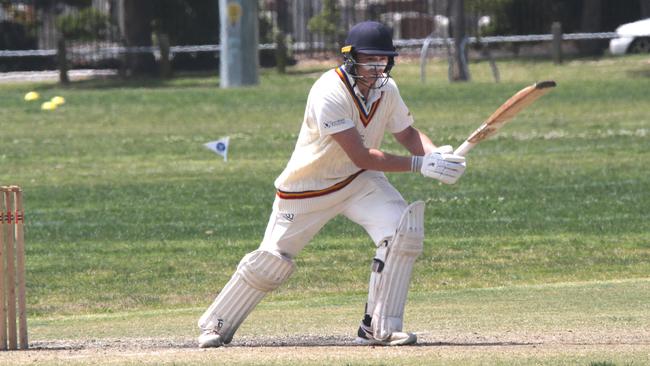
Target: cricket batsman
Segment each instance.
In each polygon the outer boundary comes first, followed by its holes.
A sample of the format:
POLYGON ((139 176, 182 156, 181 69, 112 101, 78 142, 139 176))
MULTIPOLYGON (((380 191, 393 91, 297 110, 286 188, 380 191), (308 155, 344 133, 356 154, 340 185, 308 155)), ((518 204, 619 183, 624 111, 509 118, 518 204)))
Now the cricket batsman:
POLYGON ((397 55, 389 28, 379 22, 365 21, 352 27, 342 48, 343 62, 341 66, 326 72, 318 79, 310 90, 301 128, 294 151, 285 169, 275 181, 276 195, 269 221, 262 242, 258 249, 244 256, 230 280, 198 321, 201 333, 198 339, 200 348, 217 347, 230 343, 236 330, 262 298, 288 280, 295 269, 294 259, 327 222, 341 214, 364 228, 376 246, 376 254, 372 260, 368 298, 356 340, 359 344, 392 346, 415 344, 417 335, 403 331, 403 315, 413 264, 423 250, 424 230, 424 203, 419 201, 409 205, 385 177, 384 172, 415 172, 447 184, 454 184, 465 172, 465 158, 454 154, 451 146, 436 147, 426 135, 413 126, 413 117, 401 97, 397 85, 390 76, 397 55), (386 131, 391 133, 409 152, 409 156, 392 155, 379 150, 386 131))

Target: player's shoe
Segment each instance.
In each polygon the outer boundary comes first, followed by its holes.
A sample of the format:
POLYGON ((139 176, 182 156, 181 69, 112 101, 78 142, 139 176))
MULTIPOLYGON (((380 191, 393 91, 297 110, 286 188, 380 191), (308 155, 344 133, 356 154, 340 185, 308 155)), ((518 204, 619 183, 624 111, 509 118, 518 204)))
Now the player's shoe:
POLYGON ((357 338, 355 339, 355 343, 362 345, 370 345, 393 346, 411 345, 417 343, 417 337, 414 333, 398 332, 394 332, 387 338, 383 340, 375 339, 373 336, 372 329, 369 327, 362 324, 358 330, 357 338))
POLYGON ((202 348, 213 348, 222 346, 224 342, 223 341, 221 335, 217 334, 216 330, 206 330, 201 333, 198 339, 199 347, 202 348))

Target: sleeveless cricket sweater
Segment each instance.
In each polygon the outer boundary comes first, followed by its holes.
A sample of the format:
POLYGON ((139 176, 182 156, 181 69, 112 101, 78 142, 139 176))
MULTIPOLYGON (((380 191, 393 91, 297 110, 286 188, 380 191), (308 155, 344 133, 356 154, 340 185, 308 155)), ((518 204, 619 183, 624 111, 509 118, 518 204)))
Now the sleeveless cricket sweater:
POLYGON ((329 207, 349 198, 362 186, 365 179, 383 172, 364 172, 353 163, 344 151, 331 135, 352 128, 356 128, 367 148, 380 148, 383 137, 386 131, 393 133, 402 131, 413 123, 413 118, 401 97, 394 81, 390 78, 386 85, 379 89, 372 89, 365 102, 354 81, 340 66, 323 74, 312 87, 309 94, 303 121, 294 151, 285 169, 275 181, 276 193, 275 207, 281 211, 297 213, 311 212, 329 207))

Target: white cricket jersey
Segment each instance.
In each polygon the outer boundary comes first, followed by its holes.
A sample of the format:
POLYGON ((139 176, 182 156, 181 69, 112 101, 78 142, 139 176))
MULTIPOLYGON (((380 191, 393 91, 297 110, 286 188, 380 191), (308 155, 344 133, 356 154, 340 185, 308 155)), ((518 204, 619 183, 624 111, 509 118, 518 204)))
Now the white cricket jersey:
POLYGON ((297 212, 304 212, 326 207, 346 198, 337 193, 354 181, 363 171, 354 164, 331 135, 352 128, 356 128, 367 148, 380 148, 383 137, 386 131, 393 133, 401 132, 413 123, 413 118, 401 97, 394 81, 390 78, 386 85, 379 89, 371 89, 368 100, 364 101, 352 78, 346 73, 342 66, 323 74, 315 83, 310 91, 300 132, 294 151, 285 169, 276 180, 277 196, 276 203, 290 211, 297 212))

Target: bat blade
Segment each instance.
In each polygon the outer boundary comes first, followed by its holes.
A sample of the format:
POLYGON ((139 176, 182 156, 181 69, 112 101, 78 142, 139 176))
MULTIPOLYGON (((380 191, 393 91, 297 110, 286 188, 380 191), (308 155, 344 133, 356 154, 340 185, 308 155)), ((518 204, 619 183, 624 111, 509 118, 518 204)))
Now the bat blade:
POLYGON ((504 125, 514 117, 522 110, 530 105, 539 98, 554 88, 557 84, 553 81, 542 81, 526 87, 511 97, 505 102, 467 138, 463 144, 456 149, 455 154, 464 156, 477 144, 493 135, 504 125))

